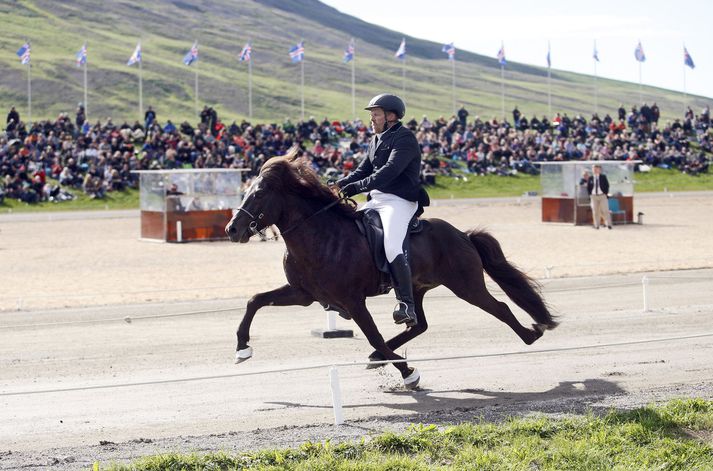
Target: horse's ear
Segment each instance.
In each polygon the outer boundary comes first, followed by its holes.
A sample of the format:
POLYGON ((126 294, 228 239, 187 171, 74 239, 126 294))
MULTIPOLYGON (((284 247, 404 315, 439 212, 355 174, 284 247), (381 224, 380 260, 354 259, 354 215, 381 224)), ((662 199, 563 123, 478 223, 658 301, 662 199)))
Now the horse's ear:
POLYGON ((288 162, 293 162, 297 160, 301 155, 301 150, 298 144, 294 144, 287 152, 285 156, 288 162))

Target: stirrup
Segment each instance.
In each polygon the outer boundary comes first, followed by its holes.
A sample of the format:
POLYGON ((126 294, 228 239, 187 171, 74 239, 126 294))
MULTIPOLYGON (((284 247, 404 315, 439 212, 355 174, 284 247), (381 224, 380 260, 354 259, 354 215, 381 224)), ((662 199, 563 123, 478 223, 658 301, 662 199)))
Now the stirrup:
POLYGON ((414 327, 417 323, 417 317, 414 309, 413 308, 409 310, 408 304, 404 302, 399 302, 393 312, 393 317, 396 324, 401 324, 405 323, 409 327, 414 327))

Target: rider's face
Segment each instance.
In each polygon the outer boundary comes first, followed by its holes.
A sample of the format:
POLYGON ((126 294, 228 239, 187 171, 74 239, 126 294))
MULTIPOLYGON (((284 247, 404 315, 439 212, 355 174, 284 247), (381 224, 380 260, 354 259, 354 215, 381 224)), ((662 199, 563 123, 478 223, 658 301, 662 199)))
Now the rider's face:
POLYGON ((385 130, 386 118, 384 110, 380 108, 377 108, 370 110, 370 121, 374 132, 378 134, 383 132, 385 130))

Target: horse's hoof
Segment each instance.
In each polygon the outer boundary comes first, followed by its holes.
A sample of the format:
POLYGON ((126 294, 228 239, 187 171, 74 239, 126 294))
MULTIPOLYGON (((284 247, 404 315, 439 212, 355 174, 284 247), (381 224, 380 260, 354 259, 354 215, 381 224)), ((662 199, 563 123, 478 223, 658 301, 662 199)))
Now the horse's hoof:
MULTIPOLYGON (((370 363, 366 365, 365 369, 369 370, 372 369, 376 369, 381 368, 385 366, 385 363, 381 363, 377 364, 370 363)), ((376 356, 377 355, 372 355, 367 358, 371 362, 376 362, 385 361, 384 357, 380 355, 376 356)))
POLYGON ((235 357, 235 364, 238 364, 243 362, 251 358, 253 354, 253 350, 251 346, 241 350, 237 350, 235 357))
POLYGON ((411 374, 404 379, 404 385, 406 388, 411 390, 416 389, 420 381, 420 374, 416 368, 413 368, 411 374))

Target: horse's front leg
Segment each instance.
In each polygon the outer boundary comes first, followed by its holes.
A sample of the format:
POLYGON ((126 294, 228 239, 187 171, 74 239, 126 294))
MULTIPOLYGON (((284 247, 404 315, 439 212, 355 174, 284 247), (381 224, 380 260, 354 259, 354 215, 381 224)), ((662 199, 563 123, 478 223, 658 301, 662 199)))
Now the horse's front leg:
MULTIPOLYGON (((364 300, 361 301, 347 308, 353 319, 364 334, 371 345, 376 351, 383 355, 386 360, 404 360, 402 356, 397 355, 393 350, 388 347, 382 335, 379 331, 370 313, 366 307, 364 300)), ((416 388, 420 379, 420 376, 417 370, 408 366, 406 362, 392 363, 400 372, 404 381, 404 386, 410 389, 416 388)))
POLYGON ((252 348, 247 344, 250 339, 249 332, 252 321, 257 311, 261 308, 268 305, 279 306, 299 305, 304 306, 308 306, 314 302, 314 298, 310 294, 300 289, 287 284, 277 289, 256 294, 247 303, 246 310, 242 320, 237 331, 237 349, 235 362, 240 363, 252 357, 252 348))

